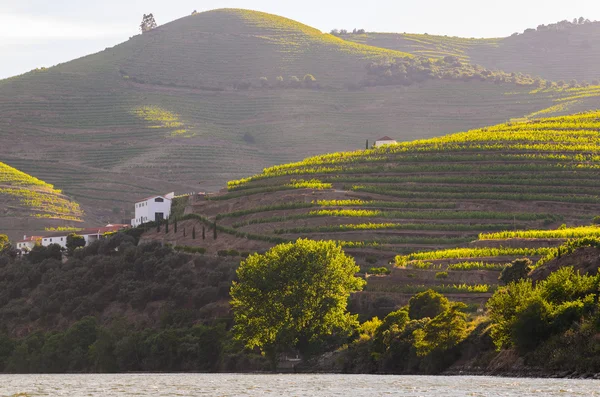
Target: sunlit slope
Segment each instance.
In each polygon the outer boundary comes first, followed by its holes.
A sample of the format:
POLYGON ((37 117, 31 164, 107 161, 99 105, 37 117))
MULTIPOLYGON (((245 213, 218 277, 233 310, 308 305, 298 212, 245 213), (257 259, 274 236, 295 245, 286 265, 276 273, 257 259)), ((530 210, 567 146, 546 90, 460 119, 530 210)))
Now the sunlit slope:
POLYGON ((451 56, 459 58, 462 62, 471 62, 471 54, 483 49, 488 50, 498 47, 503 39, 478 39, 422 34, 398 33, 380 33, 370 32, 363 34, 351 34, 343 35, 342 38, 346 40, 368 45, 399 51, 405 51, 419 56, 433 58, 443 58, 447 56, 451 56))
POLYGON ((47 183, 0 162, 0 233, 6 233, 13 237, 18 237, 23 228, 22 222, 23 218, 28 219, 25 223, 39 227, 45 225, 53 225, 67 223, 77 223, 83 221, 83 213, 78 204, 47 183))
POLYGON ((505 230, 542 229, 563 224, 585 224, 600 211, 599 181, 600 171, 600 111, 577 115, 503 124, 431 139, 414 141, 377 149, 322 155, 299 162, 267 168, 261 174, 228 183, 229 191, 197 207, 197 212, 222 219, 221 225, 230 227, 238 232, 292 239, 299 237, 337 239, 351 249, 382 254, 426 249, 430 247, 454 247, 466 244, 475 239, 479 233, 505 230))
POLYGON ((355 150, 385 134, 402 141, 434 137, 454 131, 467 130, 526 116, 539 117, 600 107, 596 96, 562 102, 562 98, 583 95, 562 90, 541 90, 532 86, 480 79, 484 70, 453 68, 452 64, 410 62, 417 78, 400 85, 402 68, 394 60, 406 60, 406 53, 359 45, 332 36, 293 21, 267 14, 240 10, 218 10, 182 18, 99 53, 47 69, 0 81, 0 140, 0 160, 61 188, 84 207, 87 215, 100 223, 121 221, 130 218, 131 202, 154 193, 216 191, 229 180, 241 178, 276 164, 286 163, 322 153, 355 150), (394 69, 390 82, 384 69, 374 76, 366 68, 376 59, 379 67, 394 69), (311 73, 317 81, 312 84, 291 85, 293 75, 301 79, 311 73), (375 86, 358 84, 368 77, 375 86))
POLYGON ((151 32, 136 37, 117 49, 115 53, 131 52, 120 65, 125 75, 148 82, 203 87, 228 87, 231 83, 248 81, 257 82, 262 76, 274 83, 279 75, 287 82, 293 75, 302 80, 306 74, 313 74, 321 84, 343 84, 364 74, 364 67, 367 60, 384 56, 391 57, 410 57, 410 54, 348 42, 292 20, 260 12, 237 9, 222 9, 197 14, 166 24, 151 32))
POLYGON ((482 65, 488 68, 532 75, 555 81, 563 80, 568 83, 572 79, 590 82, 600 79, 600 73, 596 65, 600 62, 600 22, 571 25, 529 31, 509 37, 494 39, 476 39, 418 34, 369 33, 362 35, 347 34, 342 37, 346 40, 434 58, 442 58, 446 56, 455 56, 463 61, 482 65))

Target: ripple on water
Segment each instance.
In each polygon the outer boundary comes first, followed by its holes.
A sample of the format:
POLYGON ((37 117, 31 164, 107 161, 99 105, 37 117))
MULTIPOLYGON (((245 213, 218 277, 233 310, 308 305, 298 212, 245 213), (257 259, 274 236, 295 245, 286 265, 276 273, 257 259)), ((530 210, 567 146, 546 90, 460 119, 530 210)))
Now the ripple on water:
POLYGON ((383 376, 367 375, 272 375, 206 374, 92 374, 88 375, 0 375, 0 397, 66 396, 71 397, 96 396, 146 396, 150 397, 165 396, 218 396, 222 397, 255 396, 295 396, 299 397, 318 396, 334 397, 339 396, 385 396, 390 395, 412 397, 485 397, 596 396, 600 397, 600 381, 563 379, 517 379, 486 377, 383 376))

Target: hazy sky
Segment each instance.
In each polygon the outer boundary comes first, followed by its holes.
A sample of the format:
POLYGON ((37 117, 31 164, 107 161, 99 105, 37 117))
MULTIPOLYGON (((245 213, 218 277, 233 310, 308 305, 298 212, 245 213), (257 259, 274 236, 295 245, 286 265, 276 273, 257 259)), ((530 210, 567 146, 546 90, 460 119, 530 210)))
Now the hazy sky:
POLYGON ((582 16, 594 20, 600 20, 600 0, 505 0, 498 2, 475 0, 429 0, 425 1, 387 0, 358 1, 352 0, 304 0, 300 1, 278 0, 85 0, 0 0, 0 78, 19 74, 41 66, 49 66, 95 52, 122 42, 137 33, 142 14, 153 13, 159 25, 190 14, 193 10, 202 11, 225 7, 248 8, 286 16, 325 31, 335 28, 363 28, 369 31, 402 32, 442 34, 471 37, 501 37, 539 25, 582 16))

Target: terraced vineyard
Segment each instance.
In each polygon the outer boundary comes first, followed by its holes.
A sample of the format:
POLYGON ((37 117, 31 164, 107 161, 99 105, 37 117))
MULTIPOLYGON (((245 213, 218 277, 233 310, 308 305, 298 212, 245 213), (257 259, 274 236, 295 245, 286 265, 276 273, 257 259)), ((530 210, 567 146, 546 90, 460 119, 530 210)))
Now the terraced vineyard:
MULTIPOLYGON (((587 224, 600 210, 599 182, 600 170, 599 141, 600 111, 575 115, 503 124, 442 137, 403 143, 382 148, 329 154, 308 158, 299 162, 266 168, 262 173, 228 183, 228 192, 212 196, 209 201, 194 203, 193 212, 218 221, 220 226, 239 236, 249 235, 291 240, 301 237, 339 240, 352 252, 365 258, 370 255, 385 263, 398 253, 467 245, 482 233, 510 230, 546 229, 565 223, 569 225, 587 224)), ((579 234, 588 234, 588 229, 580 229, 579 234)))
POLYGON ((26 217, 28 226, 35 226, 34 230, 48 226, 68 224, 78 224, 82 222, 83 213, 78 204, 51 185, 5 164, 0 161, 0 201, 2 205, 0 209, 0 218, 4 226, 1 232, 9 234, 13 237, 17 237, 24 231, 30 231, 22 227, 21 219, 26 217))

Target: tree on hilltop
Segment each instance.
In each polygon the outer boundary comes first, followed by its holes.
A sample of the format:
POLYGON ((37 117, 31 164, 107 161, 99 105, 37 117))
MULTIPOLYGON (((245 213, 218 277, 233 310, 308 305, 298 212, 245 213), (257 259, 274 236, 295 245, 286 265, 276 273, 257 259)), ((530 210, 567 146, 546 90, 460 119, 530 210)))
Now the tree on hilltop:
POLYGON ((142 21, 140 25, 140 29, 142 33, 146 33, 153 29, 154 29, 158 26, 156 22, 152 13, 148 14, 144 14, 143 17, 142 21))
POLYGON ((347 306, 350 293, 363 289, 365 281, 354 276, 360 269, 351 257, 346 255, 336 242, 299 239, 294 243, 279 244, 264 254, 253 254, 241 263, 237 271, 238 282, 234 282, 230 292, 235 321, 234 332, 237 339, 243 341, 248 349, 258 348, 268 357, 275 368, 279 354, 295 349, 305 358, 320 351, 332 337, 347 337, 358 325, 357 316, 348 313, 347 306))

